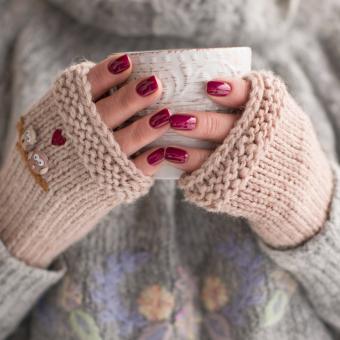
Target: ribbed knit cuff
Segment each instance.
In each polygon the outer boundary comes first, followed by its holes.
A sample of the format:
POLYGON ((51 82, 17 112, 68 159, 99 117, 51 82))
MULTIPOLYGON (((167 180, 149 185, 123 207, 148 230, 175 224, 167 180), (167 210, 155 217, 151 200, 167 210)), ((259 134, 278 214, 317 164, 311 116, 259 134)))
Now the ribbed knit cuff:
POLYGON ((310 302, 314 305, 317 312, 320 316, 330 321, 335 320, 334 324, 339 324, 339 305, 340 301, 339 297, 340 275, 340 171, 339 166, 334 164, 332 167, 335 175, 335 187, 330 208, 329 217, 325 223, 319 234, 315 236, 307 242, 295 249, 282 251, 274 249, 262 243, 260 243, 262 249, 282 268, 292 273, 304 287, 308 295, 310 302))
POLYGON ((0 339, 3 339, 12 332, 38 299, 46 290, 57 282, 64 275, 65 268, 61 267, 55 270, 46 270, 30 267, 10 255, 4 245, 0 241, 0 307, 0 339))
POLYGON ((152 183, 152 178, 146 176, 138 169, 134 165, 122 151, 119 145, 115 140, 112 132, 101 119, 92 98, 91 91, 91 86, 87 78, 90 68, 95 65, 89 61, 84 63, 70 67, 58 78, 55 84, 53 97, 56 105, 57 111, 62 120, 66 135, 70 140, 78 155, 82 164, 83 164, 96 182, 115 195, 120 194, 125 203, 132 201, 144 194, 148 191, 152 183))
POLYGON ((131 202, 147 193, 152 183, 152 178, 144 175, 122 151, 109 128, 103 123, 92 100, 90 83, 87 78, 87 73, 94 64, 87 62, 71 67, 61 74, 50 91, 33 107, 22 118, 18 125, 18 141, 0 175, 0 238, 11 253, 29 264, 44 267, 69 246, 80 239, 92 229, 98 220, 117 204, 131 202))
POLYGON ((287 92, 283 82, 268 72, 254 72, 246 78, 252 83, 248 102, 242 115, 224 141, 200 168, 189 175, 184 175, 180 180, 180 185, 183 189, 187 199, 211 211, 227 213, 231 215, 244 217, 249 220, 254 230, 266 243, 278 248, 294 247, 315 235, 320 229, 326 220, 333 184, 330 166, 318 142, 309 118, 298 106, 287 92))

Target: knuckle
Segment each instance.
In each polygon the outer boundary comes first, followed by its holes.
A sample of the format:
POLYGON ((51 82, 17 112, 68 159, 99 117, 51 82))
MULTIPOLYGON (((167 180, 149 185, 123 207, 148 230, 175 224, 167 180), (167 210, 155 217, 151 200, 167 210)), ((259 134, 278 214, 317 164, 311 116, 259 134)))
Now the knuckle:
POLYGON ((204 138, 210 138, 214 136, 218 133, 219 129, 219 123, 215 116, 211 115, 210 116, 206 115, 205 114, 204 125, 204 138))
POLYGON ((197 165, 198 167, 202 165, 207 159, 209 155, 209 151, 208 153, 206 150, 201 150, 197 152, 197 165))
POLYGON ((90 70, 88 78, 89 78, 89 81, 92 87, 96 87, 97 86, 102 82, 103 76, 102 68, 100 65, 96 65, 90 70))
POLYGON ((131 128, 131 137, 135 145, 143 145, 145 141, 147 138, 147 132, 148 130, 142 127, 140 123, 140 121, 135 121, 137 122, 132 123, 131 128))
POLYGON ((111 104, 110 106, 108 101, 103 100, 103 101, 98 102, 95 104, 98 112, 106 125, 109 125, 110 123, 110 119, 111 115, 112 108, 111 104))
POLYGON ((121 108, 128 112, 133 111, 134 107, 135 107, 135 103, 134 99, 132 95, 132 88, 131 90, 129 86, 125 86, 119 90, 117 91, 121 91, 119 94, 119 99, 117 105, 121 108))

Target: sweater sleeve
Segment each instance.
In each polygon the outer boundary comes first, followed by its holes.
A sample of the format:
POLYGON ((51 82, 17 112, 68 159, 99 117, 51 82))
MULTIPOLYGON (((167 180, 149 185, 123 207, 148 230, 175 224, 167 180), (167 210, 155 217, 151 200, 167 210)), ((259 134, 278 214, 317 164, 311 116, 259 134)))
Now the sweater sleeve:
POLYGON ((14 331, 16 327, 28 312, 43 293, 54 284, 63 276, 65 269, 61 263, 57 263, 52 270, 48 270, 31 267, 11 256, 3 244, 0 241, 0 340, 5 339, 8 335, 14 331))
MULTIPOLYGON (((31 267, 11 256, 0 240, 0 340, 4 339, 16 329, 18 325, 41 295, 61 278, 65 270, 61 264, 56 265, 52 270, 45 270, 31 267)), ((31 1, 6 1, 0 1, 0 21, 1 25, 0 54, 0 101, 2 105, 2 111, 0 115, 0 140, 4 142, 8 116, 4 113, 10 111, 8 99, 9 77, 10 79, 9 64, 11 46, 18 32, 29 17, 29 12, 32 8, 31 1), (14 16, 16 20, 12 20, 14 16)))
POLYGON ((115 140, 111 130, 102 121, 92 99, 91 88, 87 75, 93 63, 85 62, 66 69, 56 80, 51 89, 20 118, 17 125, 18 134, 16 144, 12 145, 8 158, 0 172, 0 238, 3 243, 0 247, 0 340, 11 332, 41 295, 63 275, 64 269, 44 270, 61 254, 69 247, 90 232, 104 215, 118 204, 132 202, 147 193, 153 182, 152 178, 143 174, 123 152, 115 140))
POLYGON ((330 325, 338 332, 340 331, 340 225, 340 169, 338 165, 333 165, 335 183, 329 216, 320 233, 299 247, 289 250, 282 251, 271 248, 263 243, 260 245, 263 249, 279 266, 292 273, 305 290, 310 301, 318 314, 326 323, 330 325))

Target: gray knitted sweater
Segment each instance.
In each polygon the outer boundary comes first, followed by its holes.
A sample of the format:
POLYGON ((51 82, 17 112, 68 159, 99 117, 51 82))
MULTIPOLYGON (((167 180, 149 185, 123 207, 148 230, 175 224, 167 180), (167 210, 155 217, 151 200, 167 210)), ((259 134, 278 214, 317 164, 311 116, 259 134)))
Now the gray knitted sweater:
POLYGON ((71 340, 128 339, 158 340, 165 339, 234 339, 307 339, 319 340, 336 339, 340 331, 340 173, 337 166, 340 123, 340 42, 339 5, 336 0, 299 2, 295 0, 276 1, 268 0, 251 1, 153 0, 91 0, 68 1, 64 0, 1 0, 0 5, 0 136, 3 160, 15 133, 14 125, 21 113, 45 93, 58 71, 83 57, 96 61, 113 52, 167 48, 240 45, 251 45, 254 51, 254 68, 272 69, 284 78, 293 95, 311 117, 323 148, 334 164, 335 184, 329 219, 320 233, 300 247, 287 251, 269 249, 253 236, 245 221, 207 212, 184 202, 175 182, 157 182, 147 196, 130 205, 117 207, 103 219, 90 235, 70 249, 48 270, 29 267, 11 256, 0 242, 0 338, 36 340, 55 339, 71 340))

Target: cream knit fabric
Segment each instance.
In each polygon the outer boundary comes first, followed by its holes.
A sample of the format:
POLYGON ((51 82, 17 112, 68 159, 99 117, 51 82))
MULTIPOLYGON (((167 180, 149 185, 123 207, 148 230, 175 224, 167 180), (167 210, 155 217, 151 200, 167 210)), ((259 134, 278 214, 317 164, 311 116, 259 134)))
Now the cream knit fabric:
POLYGON ((267 244, 277 248, 293 247, 308 239, 318 232, 326 219, 333 185, 331 168, 316 138, 311 122, 290 96, 281 80, 269 73, 261 72, 247 76, 251 83, 251 90, 248 102, 243 113, 222 145, 218 147, 201 168, 181 178, 180 185, 184 190, 187 199, 213 212, 224 212, 234 216, 240 216, 249 219, 254 230, 267 244))
POLYGON ((27 160, 29 153, 24 150, 24 145, 19 140, 16 150, 11 151, 10 158, 0 176, 0 239, 4 242, 11 253, 31 265, 45 267, 58 255, 68 247, 88 233, 100 218, 118 203, 131 202, 146 193, 152 184, 152 179, 143 175, 126 156, 115 141, 112 133, 101 120, 91 99, 91 88, 86 76, 93 63, 86 62, 69 68, 58 78, 50 92, 22 118, 20 132, 30 127, 36 132, 36 144, 33 150, 37 162, 41 161, 39 157, 48 162, 47 172, 41 175, 33 173, 27 160), (66 143, 52 144, 52 137, 56 130, 61 130, 61 136, 66 139, 66 143))

